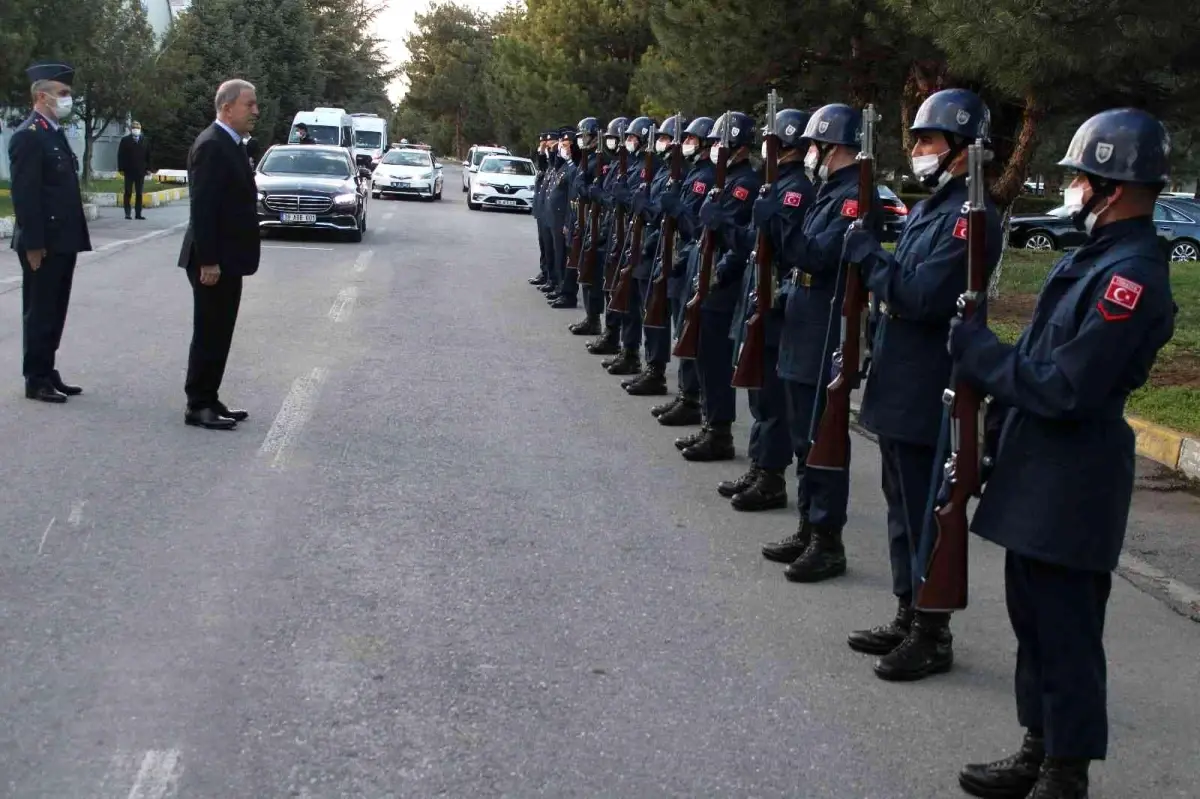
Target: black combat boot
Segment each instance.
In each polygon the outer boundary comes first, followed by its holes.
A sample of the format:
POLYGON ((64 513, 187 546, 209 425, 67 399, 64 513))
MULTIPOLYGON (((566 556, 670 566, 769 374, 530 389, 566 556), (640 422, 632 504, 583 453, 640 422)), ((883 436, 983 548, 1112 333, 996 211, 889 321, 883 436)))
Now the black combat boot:
POLYGON ((812 525, 809 544, 801 555, 785 569, 784 575, 790 582, 813 583, 823 581, 844 574, 847 567, 841 529, 812 525))
POLYGON ((635 396, 660 396, 668 393, 667 383, 665 375, 666 367, 665 363, 651 362, 638 380, 625 387, 628 394, 635 396))
POLYGON ((683 400, 683 396, 681 394, 676 396, 671 400, 652 407, 649 411, 653 417, 658 418, 665 413, 673 409, 677 404, 683 400))
POLYGON ((738 511, 752 512, 783 508, 787 506, 786 480, 784 476, 785 469, 761 470, 757 480, 745 490, 734 495, 731 499, 731 506, 738 511))
POLYGON ((650 370, 650 366, 648 363, 640 372, 621 381, 621 387, 626 390, 632 385, 646 376, 650 370))
POLYGON ((702 440, 707 435, 709 428, 708 423, 703 423, 701 429, 694 433, 675 439, 674 444, 677 449, 681 451, 685 450, 702 440))
POLYGON ((547 281, 539 286, 538 290, 547 295, 556 295, 558 291, 557 285, 547 281))
POLYGON ((851 649, 862 653, 882 656, 891 653, 906 639, 911 629, 913 617, 913 609, 908 602, 900 599, 894 619, 886 624, 850 633, 847 640, 851 649))
POLYGON ((658 417, 659 424, 666 426, 688 426, 703 423, 703 416, 700 403, 696 398, 684 397, 675 406, 658 417))
POLYGON ((1027 730, 1019 752, 1003 759, 988 763, 966 765, 959 774, 959 784, 967 794, 985 799, 1025 799, 1038 781, 1039 772, 1045 759, 1044 738, 1027 730))
POLYGON ((584 320, 571 324, 568 328, 571 333, 575 335, 597 335, 601 333, 601 323, 598 315, 589 313, 584 320))
POLYGON ((767 544, 762 547, 762 553, 765 558, 774 562, 791 564, 795 561, 804 553, 808 546, 811 538, 812 526, 805 517, 801 517, 796 532, 792 535, 778 542, 767 544))
POLYGON ((634 375, 641 371, 642 366, 638 350, 634 349, 625 349, 618 355, 616 360, 607 367, 608 373, 614 375, 634 375))
POLYGON ((735 449, 731 429, 731 423, 727 422, 711 424, 707 433, 703 435, 699 441, 683 450, 682 454, 685 459, 694 462, 711 462, 735 459, 735 449))
POLYGON ((550 302, 550 307, 556 309, 573 309, 578 307, 578 300, 577 296, 565 295, 560 294, 550 302))
POLYGON ((545 274, 540 274, 528 280, 529 284, 536 286, 544 285, 547 281, 547 278, 545 274))
POLYGON ((916 612, 908 635, 900 645, 876 662, 873 669, 879 678, 889 681, 916 681, 932 675, 949 671, 953 665, 952 636, 949 629, 950 613, 928 613, 916 612))
POLYGON ((1041 767, 1037 780, 1028 799, 1087 799, 1089 781, 1088 776, 1089 760, 1083 759, 1047 757, 1041 767))
POLYGON ((619 329, 613 328, 607 328, 601 335, 586 345, 587 352, 597 355, 611 355, 619 352, 619 329))
POLYGON ((737 494, 750 488, 757 480, 761 469, 755 464, 752 463, 747 471, 735 480, 731 481, 723 481, 717 485, 717 493, 724 498, 731 498, 737 494))

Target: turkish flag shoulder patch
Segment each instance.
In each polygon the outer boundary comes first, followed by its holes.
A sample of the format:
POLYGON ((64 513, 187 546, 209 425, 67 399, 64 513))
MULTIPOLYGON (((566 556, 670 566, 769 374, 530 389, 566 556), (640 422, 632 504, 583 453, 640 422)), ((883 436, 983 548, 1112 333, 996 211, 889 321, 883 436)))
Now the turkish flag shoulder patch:
POLYGON ((785 193, 782 202, 783 206, 794 207, 800 207, 802 200, 802 195, 797 192, 789 192, 791 191, 785 193))
POLYGON ((842 204, 841 215, 848 218, 857 219, 858 215, 858 201, 855 199, 848 199, 842 204))
POLYGON ((740 201, 748 198, 749 192, 745 186, 738 186, 734 188, 732 193, 734 198, 740 201))
POLYGON ((705 183, 700 181, 694 181, 692 185, 692 189, 693 193, 702 195, 707 192, 707 187, 705 183))
POLYGON ((640 176, 643 181, 647 178, 647 171, 644 167, 640 171, 640 176))
POLYGON ((606 164, 601 166, 601 174, 603 175, 607 175, 609 171, 609 166, 610 165, 606 164))
POLYGON ((1104 300, 1129 311, 1135 310, 1145 287, 1133 281, 1115 274, 1111 279, 1104 294, 1104 300))
POLYGON ((964 217, 960 217, 955 224, 952 235, 956 238, 963 240, 967 240, 968 236, 968 219, 964 217))

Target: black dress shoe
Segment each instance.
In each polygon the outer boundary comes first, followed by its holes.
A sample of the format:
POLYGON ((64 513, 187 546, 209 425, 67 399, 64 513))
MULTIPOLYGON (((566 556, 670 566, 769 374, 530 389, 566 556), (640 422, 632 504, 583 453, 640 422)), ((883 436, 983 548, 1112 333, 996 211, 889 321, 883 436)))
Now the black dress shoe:
POLYGON ((241 422, 245 421, 249 418, 249 414, 246 410, 230 409, 222 403, 218 402, 213 408, 219 416, 225 418, 230 419, 236 422, 241 422))
POLYGON ((67 402, 67 396, 56 389, 48 383, 37 383, 33 384, 27 383, 25 391, 26 398, 43 402, 61 404, 67 402))
POLYGON ((190 426, 197 426, 212 430, 233 430, 237 424, 233 419, 220 416, 217 411, 211 408, 185 411, 185 423, 190 426))
POLYGON ((83 390, 81 387, 67 384, 63 382, 59 373, 55 370, 50 377, 50 383, 52 387, 62 394, 69 396, 76 396, 82 394, 83 390))

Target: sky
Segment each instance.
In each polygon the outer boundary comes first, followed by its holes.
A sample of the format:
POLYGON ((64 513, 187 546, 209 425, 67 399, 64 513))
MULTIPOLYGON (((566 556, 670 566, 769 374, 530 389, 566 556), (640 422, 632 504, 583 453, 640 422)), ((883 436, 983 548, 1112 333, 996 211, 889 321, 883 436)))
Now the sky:
MULTIPOLYGON (((408 56, 404 44, 406 37, 413 32, 415 14, 428 10, 431 0, 385 0, 385 9, 377 19, 376 32, 386 43, 388 54, 394 66, 400 64, 408 56)), ((506 6, 509 0, 455 0, 460 4, 490 13, 498 12, 506 6)), ((405 87, 398 82, 389 87, 389 94, 394 103, 404 95, 405 87)))

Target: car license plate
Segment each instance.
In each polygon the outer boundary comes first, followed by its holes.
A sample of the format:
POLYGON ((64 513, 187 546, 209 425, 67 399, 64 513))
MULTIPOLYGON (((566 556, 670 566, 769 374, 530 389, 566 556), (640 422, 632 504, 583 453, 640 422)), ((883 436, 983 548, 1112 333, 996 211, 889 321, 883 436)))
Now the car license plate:
POLYGON ((393 187, 406 187, 409 185, 409 181, 393 181, 393 187))
POLYGON ((315 214, 283 213, 281 216, 281 222, 286 223, 315 223, 317 218, 315 214))
POLYGON ((514 200, 505 200, 497 200, 496 203, 497 205, 508 206, 516 206, 518 203, 514 200))

